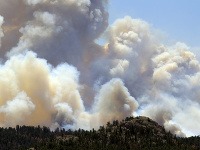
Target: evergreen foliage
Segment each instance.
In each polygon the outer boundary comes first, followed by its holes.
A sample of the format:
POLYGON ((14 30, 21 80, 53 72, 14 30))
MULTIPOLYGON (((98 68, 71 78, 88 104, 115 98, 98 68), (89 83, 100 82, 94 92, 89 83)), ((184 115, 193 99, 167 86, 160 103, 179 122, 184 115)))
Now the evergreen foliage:
POLYGON ((155 122, 150 119, 146 117, 128 117, 124 120, 120 121, 116 120, 111 123, 109 121, 106 126, 101 126, 98 130, 94 130, 86 131, 81 129, 74 131, 68 130, 67 132, 63 129, 58 129, 53 132, 48 127, 44 127, 22 126, 16 126, 16 128, 0 128, 0 149, 3 150, 28 150, 26 149, 35 150, 130 150, 183 150, 200 150, 200 136, 185 138, 176 137, 169 132, 166 132, 164 128, 155 122))

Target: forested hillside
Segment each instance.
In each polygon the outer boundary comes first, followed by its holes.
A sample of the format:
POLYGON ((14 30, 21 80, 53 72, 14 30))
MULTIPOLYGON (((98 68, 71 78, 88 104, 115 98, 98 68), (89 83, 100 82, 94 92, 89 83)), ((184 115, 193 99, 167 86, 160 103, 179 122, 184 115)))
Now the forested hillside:
POLYGON ((180 138, 173 135, 169 132, 166 132, 164 128, 155 122, 150 119, 146 117, 128 117, 124 120, 120 121, 116 120, 111 123, 109 121, 106 126, 102 126, 97 130, 86 131, 81 129, 74 131, 68 130, 67 132, 63 129, 58 129, 53 132, 47 127, 20 126, 16 126, 16 128, 0 128, 0 146, 1 150, 23 150, 27 149, 36 150, 93 150, 124 150, 128 149, 139 150, 150 150, 148 149, 157 150, 196 150, 200 149, 200 137, 180 138))

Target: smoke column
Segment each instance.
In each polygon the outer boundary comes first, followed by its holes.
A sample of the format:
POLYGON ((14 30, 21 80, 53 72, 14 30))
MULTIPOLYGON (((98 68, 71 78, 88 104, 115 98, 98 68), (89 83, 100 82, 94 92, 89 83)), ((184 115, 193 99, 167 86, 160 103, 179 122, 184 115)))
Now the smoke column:
POLYGON ((4 127, 20 125, 44 125, 54 129, 58 127, 69 129, 76 129, 80 128, 87 129, 97 128, 109 121, 116 119, 120 120, 128 116, 135 115, 145 115, 155 120, 166 129, 179 136, 200 135, 200 66, 199 62, 186 44, 178 42, 173 45, 167 45, 160 41, 158 35, 147 22, 139 19, 134 19, 127 16, 118 20, 112 25, 108 25, 108 13, 106 9, 107 0, 31 0, 0 0, 0 55, 1 59, 0 70, 0 126, 4 127), (95 41, 103 35, 106 36, 107 40, 105 45, 99 45, 95 41))

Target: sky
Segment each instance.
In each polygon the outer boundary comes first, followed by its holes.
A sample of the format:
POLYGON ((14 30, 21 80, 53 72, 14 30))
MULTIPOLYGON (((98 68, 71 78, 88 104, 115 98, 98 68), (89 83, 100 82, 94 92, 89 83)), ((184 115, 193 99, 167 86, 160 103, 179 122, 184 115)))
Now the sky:
POLYGON ((114 22, 116 19, 121 18, 128 15, 134 18, 139 18, 146 21, 150 24, 155 28, 161 30, 168 39, 169 37, 169 42, 174 42, 178 41, 186 43, 189 46, 196 49, 200 46, 200 20, 199 18, 200 14, 200 10, 199 8, 200 4, 200 0, 190 0, 192 1, 184 0, 128 0, 123 0, 123 5, 121 0, 110 0, 110 3, 108 7, 109 11, 109 19, 110 23, 114 22))

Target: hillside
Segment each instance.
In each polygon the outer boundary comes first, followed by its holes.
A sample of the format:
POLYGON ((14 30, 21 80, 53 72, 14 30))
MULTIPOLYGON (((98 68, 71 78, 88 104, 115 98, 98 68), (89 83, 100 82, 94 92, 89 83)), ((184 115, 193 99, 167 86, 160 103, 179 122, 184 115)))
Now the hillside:
POLYGON ((85 131, 80 129, 75 131, 68 130, 68 131, 58 129, 52 133, 49 128, 45 127, 20 126, 16 126, 16 128, 0 128, 0 146, 2 150, 18 149, 23 150, 27 149, 48 150, 87 150, 96 150, 94 149, 110 150, 143 149, 150 150, 148 149, 156 150, 183 150, 196 150, 200 149, 200 137, 180 138, 173 135, 169 132, 166 132, 164 128, 152 120, 146 117, 128 117, 124 120, 120 121, 116 120, 111 123, 109 121, 106 126, 102 126, 97 130, 85 131))

